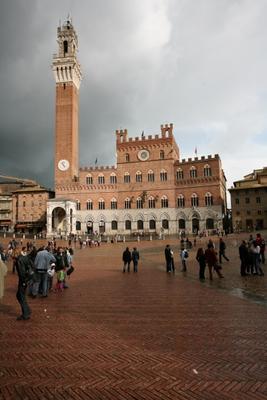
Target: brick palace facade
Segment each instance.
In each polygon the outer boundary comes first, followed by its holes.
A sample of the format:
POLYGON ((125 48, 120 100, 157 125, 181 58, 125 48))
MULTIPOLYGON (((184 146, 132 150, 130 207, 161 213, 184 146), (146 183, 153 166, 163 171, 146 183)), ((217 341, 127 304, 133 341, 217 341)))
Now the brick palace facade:
POLYGON ((47 202, 47 231, 49 236, 58 233, 91 234, 95 232, 108 235, 140 233, 176 234, 183 230, 189 233, 214 229, 223 229, 223 220, 226 209, 226 180, 218 154, 186 159, 181 159, 179 148, 175 140, 172 124, 161 125, 159 134, 129 138, 127 130, 116 131, 116 149, 117 161, 115 166, 91 166, 79 168, 79 130, 78 125, 79 103, 79 90, 81 79, 81 69, 77 59, 78 38, 71 22, 68 21, 57 29, 58 43, 58 53, 54 55, 52 66, 56 83, 55 150, 55 190, 56 198, 47 202))

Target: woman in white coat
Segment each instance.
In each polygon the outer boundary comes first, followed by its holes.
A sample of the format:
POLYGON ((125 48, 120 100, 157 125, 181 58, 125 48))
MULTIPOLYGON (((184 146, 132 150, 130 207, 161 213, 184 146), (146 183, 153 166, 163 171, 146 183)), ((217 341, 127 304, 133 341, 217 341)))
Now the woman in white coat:
POLYGON ((0 256, 0 302, 4 295, 4 280, 7 273, 7 267, 6 265, 2 260, 0 256))

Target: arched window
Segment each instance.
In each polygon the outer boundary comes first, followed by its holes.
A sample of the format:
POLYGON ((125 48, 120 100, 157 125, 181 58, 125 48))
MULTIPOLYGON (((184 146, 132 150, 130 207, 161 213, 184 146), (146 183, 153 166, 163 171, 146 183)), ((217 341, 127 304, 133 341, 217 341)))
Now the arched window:
POLYGON ((130 176, 129 172, 125 172, 124 177, 124 183, 130 183, 130 176))
POLYGON ((86 176, 86 184, 89 185, 93 184, 93 178, 91 174, 90 174, 86 176))
POLYGON ((141 197, 138 197, 136 200, 136 208, 138 209, 142 209, 143 207, 143 201, 141 197))
POLYGON ((139 230, 143 230, 143 220, 138 220, 137 223, 137 229, 139 230))
POLYGON ((160 181, 167 181, 167 171, 165 170, 161 170, 160 173, 160 181))
POLYGON ((168 208, 168 200, 167 196, 164 195, 161 199, 161 207, 164 208, 168 208))
POLYGON ((212 206, 213 204, 213 198, 211 194, 212 193, 206 193, 205 196, 205 205, 208 206, 212 206))
POLYGON ((131 230, 131 220, 126 220, 125 223, 125 230, 131 230))
POLYGON ((118 222, 116 220, 112 220, 114 221, 111 221, 111 230, 117 230, 118 228, 118 222))
POLYGON ((100 174, 98 177, 98 184, 104 184, 105 183, 105 179, 103 174, 100 174))
POLYGON ((93 210, 93 201, 90 199, 89 199, 86 204, 87 211, 88 210, 93 210))
POLYGON ((125 155, 125 160, 126 162, 130 162, 130 156, 127 152, 125 155))
POLYGON ((185 228, 185 220, 183 219, 179 219, 178 224, 180 230, 184 230, 185 228))
POLYGON ((148 173, 147 178, 148 176, 148 182, 154 182, 154 172, 151 170, 149 170, 148 173))
POLYGON ((177 207, 180 208, 184 208, 185 206, 185 200, 183 195, 181 194, 180 194, 177 199, 177 207))
POLYGON ((151 196, 148 198, 148 208, 155 208, 155 198, 151 196))
POLYGON ((66 39, 63 43, 64 51, 64 57, 67 52, 68 54, 68 42, 66 39))
POLYGON ((197 176, 197 171, 196 167, 192 166, 190 169, 190 177, 192 178, 196 178, 197 176))
POLYGON ((207 218, 206 223, 206 229, 214 229, 214 220, 211 218, 207 218))
POLYGON ((176 180, 180 180, 184 178, 183 170, 180 168, 178 168, 176 172, 176 180))
POLYGON ((124 202, 125 206, 125 209, 131 209, 131 202, 130 198, 126 198, 124 202))
POLYGON ((99 199, 98 203, 99 207, 99 210, 104 210, 105 208, 105 201, 103 199, 99 199))
POLYGON ((142 182, 142 173, 139 171, 137 171, 136 174, 136 182, 142 182))
POLYGON ((212 173, 211 168, 207 163, 204 167, 204 177, 208 177, 212 176, 212 173))
POLYGON ((117 202, 116 198, 112 198, 111 201, 111 209, 117 209, 117 202))
POLYGON ((197 207, 199 205, 198 196, 194 193, 191 197, 191 206, 193 207, 197 207))
POLYGON ((117 177, 115 173, 112 173, 110 176, 110 183, 112 184, 116 184, 117 182, 117 177))
POLYGON ((76 204, 77 210, 81 210, 81 204, 79 200, 76 200, 76 204))
POLYGON ((80 231, 81 229, 81 222, 80 221, 76 221, 76 230, 80 231))
POLYGON ((155 230, 156 228, 156 221, 154 219, 150 219, 152 220, 149 220, 149 229, 151 230, 155 230))
POLYGON ((160 150, 159 158, 162 159, 164 159, 165 158, 164 151, 162 150, 160 150))
POLYGON ((167 219, 163 219, 162 222, 162 228, 165 229, 169 229, 169 221, 167 219))

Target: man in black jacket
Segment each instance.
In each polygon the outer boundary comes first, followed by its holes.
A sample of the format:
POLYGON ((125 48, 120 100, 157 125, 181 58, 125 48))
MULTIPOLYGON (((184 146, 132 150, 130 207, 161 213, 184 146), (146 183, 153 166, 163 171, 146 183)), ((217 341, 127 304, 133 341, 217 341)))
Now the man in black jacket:
POLYGON ((127 249, 123 252, 123 256, 122 259, 124 264, 123 267, 123 272, 125 272, 126 268, 127 265, 127 269, 129 273, 130 271, 130 264, 132 259, 131 254, 131 253, 128 247, 125 248, 127 249))
POLYGON ((18 283, 18 287, 16 297, 21 307, 22 313, 16 320, 28 320, 30 317, 31 311, 29 307, 26 299, 26 295, 27 287, 28 283, 31 278, 32 268, 32 263, 26 252, 26 247, 22 247, 21 253, 17 258, 16 263, 16 267, 19 279, 18 283))

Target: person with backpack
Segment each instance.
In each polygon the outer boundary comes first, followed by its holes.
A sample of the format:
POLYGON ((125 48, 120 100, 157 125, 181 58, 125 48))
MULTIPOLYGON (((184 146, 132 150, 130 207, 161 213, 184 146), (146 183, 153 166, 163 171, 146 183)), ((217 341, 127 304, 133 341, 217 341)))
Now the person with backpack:
POLYGON ((187 249, 183 249, 182 251, 181 249, 180 258, 181 256, 182 266, 182 270, 180 271, 185 272, 187 271, 186 261, 189 255, 187 249))
POLYGON ((26 294, 28 283, 32 277, 33 271, 32 266, 32 262, 27 254, 26 247, 22 247, 21 254, 17 257, 16 264, 16 268, 19 280, 18 281, 18 287, 16 297, 21 307, 21 311, 22 311, 21 315, 17 317, 17 320, 26 320, 30 319, 31 311, 26 298, 26 294))

